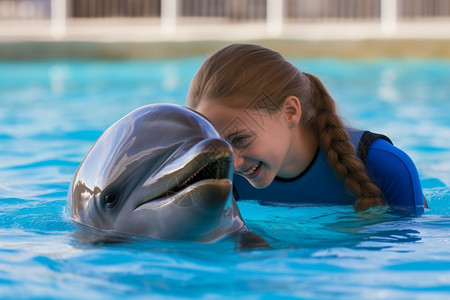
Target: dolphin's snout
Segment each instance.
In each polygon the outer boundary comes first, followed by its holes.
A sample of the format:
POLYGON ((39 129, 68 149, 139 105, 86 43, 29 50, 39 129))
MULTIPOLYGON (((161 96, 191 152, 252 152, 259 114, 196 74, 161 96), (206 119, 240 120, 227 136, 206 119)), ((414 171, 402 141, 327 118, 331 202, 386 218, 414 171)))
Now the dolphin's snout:
POLYGON ((167 170, 176 170, 171 173, 167 173, 157 181, 160 183, 165 182, 165 189, 160 191, 157 196, 153 198, 172 197, 189 190, 189 187, 201 185, 207 181, 211 184, 210 180, 223 180, 221 179, 231 180, 233 159, 231 148, 227 142, 221 139, 215 138, 202 140, 190 149, 188 154, 183 155, 183 165, 178 160, 172 163, 178 167, 174 169, 170 164, 165 166, 167 170))

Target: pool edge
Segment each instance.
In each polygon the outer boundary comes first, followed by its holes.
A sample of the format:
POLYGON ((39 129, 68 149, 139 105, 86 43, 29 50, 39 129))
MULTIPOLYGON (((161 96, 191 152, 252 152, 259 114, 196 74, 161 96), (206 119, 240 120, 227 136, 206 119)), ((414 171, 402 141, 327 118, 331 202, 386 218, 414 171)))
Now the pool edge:
MULTIPOLYGON (((193 56, 205 56, 226 45, 235 42, 231 40, 209 40, 205 41, 116 41, 109 42, 101 41, 0 41, 0 60, 39 60, 72 59, 121 60, 128 59, 142 59, 175 58, 193 56)), ((450 44, 448 40, 412 39, 388 39, 342 40, 300 40, 278 39, 255 39, 251 40, 241 40, 237 42, 257 43, 274 49, 289 57, 326 57, 349 58, 405 57, 432 58, 450 58, 450 44)))

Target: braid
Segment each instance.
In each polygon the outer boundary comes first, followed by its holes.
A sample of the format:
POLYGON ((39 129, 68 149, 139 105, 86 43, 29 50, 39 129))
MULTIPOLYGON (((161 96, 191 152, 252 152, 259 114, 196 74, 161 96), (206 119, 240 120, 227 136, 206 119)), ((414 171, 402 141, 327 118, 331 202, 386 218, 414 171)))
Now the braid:
POLYGON ((327 154, 328 162, 335 171, 337 175, 344 179, 346 188, 358 197, 353 207, 359 211, 363 211, 372 207, 386 204, 382 192, 369 178, 365 170, 364 164, 355 154, 355 150, 344 127, 342 120, 337 114, 334 101, 318 78, 311 74, 304 73, 311 82, 313 103, 315 111, 315 116, 311 124, 319 137, 319 145, 327 154))

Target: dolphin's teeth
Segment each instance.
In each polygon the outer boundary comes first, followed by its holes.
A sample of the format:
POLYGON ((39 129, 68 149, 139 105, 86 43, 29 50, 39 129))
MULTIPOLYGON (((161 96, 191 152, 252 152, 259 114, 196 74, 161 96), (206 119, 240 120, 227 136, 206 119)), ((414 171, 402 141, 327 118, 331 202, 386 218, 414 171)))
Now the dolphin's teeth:
POLYGON ((227 153, 215 153, 215 155, 206 157, 204 156, 198 158, 195 172, 185 179, 181 177, 176 175, 176 185, 171 187, 169 192, 173 194, 176 193, 186 187, 195 182, 207 179, 214 179, 227 178, 230 167, 232 161, 227 153), (183 181, 180 183, 181 179, 183 181))
POLYGON ((200 168, 192 175, 188 178, 180 185, 178 186, 183 186, 187 184, 189 182, 204 169, 207 165, 205 165, 200 168))
POLYGON ((225 154, 226 153, 217 153, 214 157, 210 158, 207 162, 205 162, 199 167, 195 173, 188 177, 179 187, 186 185, 191 181, 201 172, 206 168, 213 163, 220 160, 225 154))

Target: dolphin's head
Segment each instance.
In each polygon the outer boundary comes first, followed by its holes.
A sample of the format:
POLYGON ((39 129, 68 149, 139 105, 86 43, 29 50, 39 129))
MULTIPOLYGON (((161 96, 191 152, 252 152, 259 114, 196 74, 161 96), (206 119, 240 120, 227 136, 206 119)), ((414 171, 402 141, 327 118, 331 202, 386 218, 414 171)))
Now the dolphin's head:
POLYGON ((197 113, 181 106, 166 104, 156 104, 142 107, 123 117, 104 132, 94 145, 78 168, 70 189, 67 203, 73 219, 79 223, 102 230, 172 240, 176 239, 208 242, 216 240, 245 226, 234 202, 231 198, 232 150, 207 120, 197 113))

